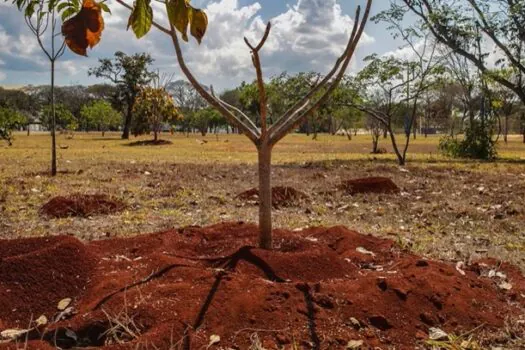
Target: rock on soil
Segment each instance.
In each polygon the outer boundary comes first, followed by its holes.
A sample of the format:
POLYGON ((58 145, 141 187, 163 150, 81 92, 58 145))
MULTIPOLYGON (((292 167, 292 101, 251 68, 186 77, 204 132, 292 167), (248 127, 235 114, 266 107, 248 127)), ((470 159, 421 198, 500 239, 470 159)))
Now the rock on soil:
MULTIPOLYGON (((518 270, 505 264, 496 265, 514 287, 508 291, 498 289, 496 280, 487 276, 490 262, 464 266, 465 275, 460 274, 452 263, 427 260, 398 249, 392 241, 360 234, 342 227, 306 229, 298 232, 274 230, 274 251, 256 249, 258 226, 241 223, 224 223, 208 227, 191 227, 129 238, 94 241, 85 245, 71 237, 21 239, 0 242, 0 325, 5 328, 26 327, 30 319, 44 314, 51 320, 59 300, 70 297, 77 312, 67 320, 49 325, 42 339, 40 334, 31 335, 27 349, 47 349, 45 344, 56 344, 62 348, 87 347, 110 349, 139 349, 141 344, 155 344, 151 348, 168 349, 175 344, 183 344, 183 349, 204 349, 213 338, 221 341, 209 348, 248 349, 256 339, 265 349, 290 348, 294 342, 301 349, 345 349, 350 341, 363 342, 363 348, 413 348, 431 328, 438 328, 448 333, 460 334, 482 325, 485 330, 502 328, 508 316, 524 314, 525 279, 518 270), (123 345, 116 345, 107 332, 111 327, 107 317, 123 322, 133 318, 136 339, 120 334, 123 345), (361 253, 368 250, 375 255, 361 253)), ((13 344, 3 344, 0 349, 11 349, 13 344)))
POLYGON ((42 215, 56 218, 60 218, 76 216, 81 217, 86 217, 94 215, 105 215, 114 213, 122 210, 125 206, 122 202, 111 198, 102 194, 89 195, 81 194, 76 194, 67 197, 61 196, 55 197, 41 207, 40 212, 42 215))
MULTIPOLYGON (((272 188, 272 205, 275 207, 283 207, 294 206, 298 205, 302 201, 307 200, 309 197, 303 192, 297 190, 292 187, 278 186, 272 188)), ((252 188, 237 195, 237 199, 238 198, 245 201, 259 201, 259 192, 257 188, 252 188)))
POLYGON ((369 177, 367 178, 353 179, 345 181, 341 184, 341 188, 349 194, 354 195, 360 193, 399 193, 400 191, 399 187, 389 178, 383 177, 369 177))

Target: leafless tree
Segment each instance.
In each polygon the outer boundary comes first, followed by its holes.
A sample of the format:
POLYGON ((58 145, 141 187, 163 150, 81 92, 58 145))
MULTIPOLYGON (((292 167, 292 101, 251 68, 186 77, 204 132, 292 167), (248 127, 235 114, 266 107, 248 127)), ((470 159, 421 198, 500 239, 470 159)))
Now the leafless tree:
MULTIPOLYGON (((170 36, 174 46, 179 66, 188 80, 197 91, 210 105, 214 107, 233 125, 239 128, 255 145, 258 153, 259 193, 259 247, 266 249, 272 249, 272 222, 271 218, 272 202, 271 177, 271 157, 273 147, 291 131, 295 129, 306 118, 317 110, 327 99, 335 89, 343 77, 363 33, 371 10, 372 0, 368 0, 362 19, 360 6, 357 8, 352 31, 346 47, 344 51, 328 74, 320 81, 279 119, 273 124, 269 126, 267 122, 268 113, 266 93, 260 57, 260 53, 270 33, 272 24, 268 23, 262 39, 255 46, 245 37, 245 43, 251 51, 252 60, 256 73, 259 96, 261 128, 257 127, 249 117, 239 109, 222 100, 215 95, 212 88, 208 91, 196 78, 186 64, 174 25, 170 23, 170 29, 155 22, 152 23, 156 28, 170 36), (319 91, 323 93, 316 96, 319 91)), ((129 9, 133 9, 122 0, 116 0, 121 4, 129 9)))

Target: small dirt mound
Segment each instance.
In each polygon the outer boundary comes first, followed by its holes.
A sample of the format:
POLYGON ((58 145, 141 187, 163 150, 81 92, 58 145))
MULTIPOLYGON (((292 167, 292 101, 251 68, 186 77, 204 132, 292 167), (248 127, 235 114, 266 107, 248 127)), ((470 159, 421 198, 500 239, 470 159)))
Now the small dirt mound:
POLYGON ((5 240, 0 240, 0 323, 6 323, 11 326, 26 328, 30 320, 34 320, 44 313, 50 319, 57 311, 57 303, 64 298, 77 299, 84 292, 96 263, 94 255, 90 254, 83 243, 73 237, 63 236, 58 237, 5 240))
MULTIPOLYGON (((219 348, 250 349, 257 338, 262 348, 346 349, 350 340, 363 341, 363 348, 383 348, 410 349, 419 348, 433 326, 457 335, 477 329, 481 333, 504 329, 509 318, 523 316, 525 309, 525 278, 512 266, 491 261, 465 266, 458 270, 455 264, 425 259, 398 249, 392 241, 358 233, 344 227, 312 228, 300 231, 274 230, 274 251, 257 249, 258 226, 241 223, 223 223, 208 227, 191 227, 135 237, 94 241, 85 246, 72 238, 43 238, 0 243, 0 326, 11 328, 42 313, 50 317, 59 298, 72 296, 77 313, 65 321, 50 325, 43 336, 39 335, 28 343, 27 349, 44 349, 41 339, 64 348, 132 349, 151 343, 153 348, 168 349, 179 343, 181 349, 202 349, 208 346, 211 336, 220 337, 219 348), (119 346, 107 344, 100 335, 110 338, 108 321, 113 325, 136 325, 134 335, 118 332, 116 342, 127 342, 119 346), (96 269, 90 268, 93 254, 96 258, 96 269), (77 338, 63 336, 65 328, 77 338)), ((12 344, 2 344, 0 349, 13 349, 12 344)), ((505 348, 517 348, 505 345, 501 339, 497 344, 505 348)))
POLYGON ((168 140, 143 140, 141 141, 136 141, 128 144, 126 145, 132 147, 139 146, 157 146, 170 145, 174 144, 170 141, 168 140))
POLYGON ((389 178, 383 177, 370 177, 368 178, 364 178, 348 180, 342 183, 341 187, 347 194, 354 195, 360 193, 399 193, 400 191, 399 187, 389 178))
POLYGON ((115 213, 122 210, 125 206, 122 202, 101 194, 90 195, 80 194, 77 194, 65 197, 61 196, 55 197, 41 207, 40 213, 45 216, 56 218, 73 217, 71 216, 86 217, 96 215, 105 215, 115 213))
MULTIPOLYGON (((307 200, 309 197, 303 192, 297 190, 292 187, 278 186, 272 188, 272 205, 275 207, 283 207, 294 206, 298 205, 302 201, 307 200)), ((259 192, 257 188, 252 189, 248 190, 241 193, 235 197, 245 201, 259 201, 259 192)))

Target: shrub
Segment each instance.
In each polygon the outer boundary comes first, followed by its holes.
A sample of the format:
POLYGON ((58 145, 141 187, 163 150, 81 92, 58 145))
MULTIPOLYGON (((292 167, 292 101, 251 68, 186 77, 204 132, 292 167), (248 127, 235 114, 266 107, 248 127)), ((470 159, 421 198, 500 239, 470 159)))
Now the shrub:
POLYGON ((454 158, 463 158, 487 160, 494 160, 497 156, 496 142, 492 138, 491 132, 487 128, 482 126, 480 122, 475 122, 466 131, 464 140, 461 140, 448 136, 441 139, 438 146, 441 153, 454 158))

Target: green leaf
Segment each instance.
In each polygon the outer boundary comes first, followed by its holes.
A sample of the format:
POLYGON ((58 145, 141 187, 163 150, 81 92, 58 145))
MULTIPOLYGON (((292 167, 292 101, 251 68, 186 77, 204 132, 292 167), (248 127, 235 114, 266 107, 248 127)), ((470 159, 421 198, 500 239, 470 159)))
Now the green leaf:
POLYGON ((25 16, 28 17, 32 17, 35 11, 35 6, 39 5, 37 1, 31 1, 26 8, 25 12, 25 16))
POLYGON ((106 4, 107 3, 102 2, 98 3, 98 4, 103 11, 107 13, 110 13, 111 15, 111 10, 109 8, 106 4))
POLYGON ((70 7, 64 11, 61 15, 62 21, 64 21, 73 15, 74 15, 78 12, 77 11, 74 7, 70 7))
POLYGON ((66 8, 71 6, 71 4, 67 2, 62 2, 64 3, 60 3, 57 7, 57 12, 59 12, 59 13, 66 8))
POLYGON ((188 42, 187 29, 190 22, 191 10, 192 9, 188 4, 188 0, 170 0, 167 5, 167 9, 169 21, 181 34, 184 41, 188 42))
POLYGON ((48 3, 48 11, 51 12, 52 12, 52 11, 56 6, 59 0, 50 0, 48 3))
POLYGON ((16 0, 16 3, 18 10, 21 10, 25 4, 26 2, 26 0, 16 0))
POLYGON ((200 44, 205 34, 207 27, 208 23, 208 19, 206 14, 203 10, 191 8, 192 13, 191 16, 191 26, 190 31, 192 36, 196 38, 199 44, 200 44))
POLYGON ((128 21, 128 30, 130 26, 131 26, 137 38, 140 38, 147 34, 151 28, 153 19, 153 12, 150 3, 151 0, 137 0, 128 21))

